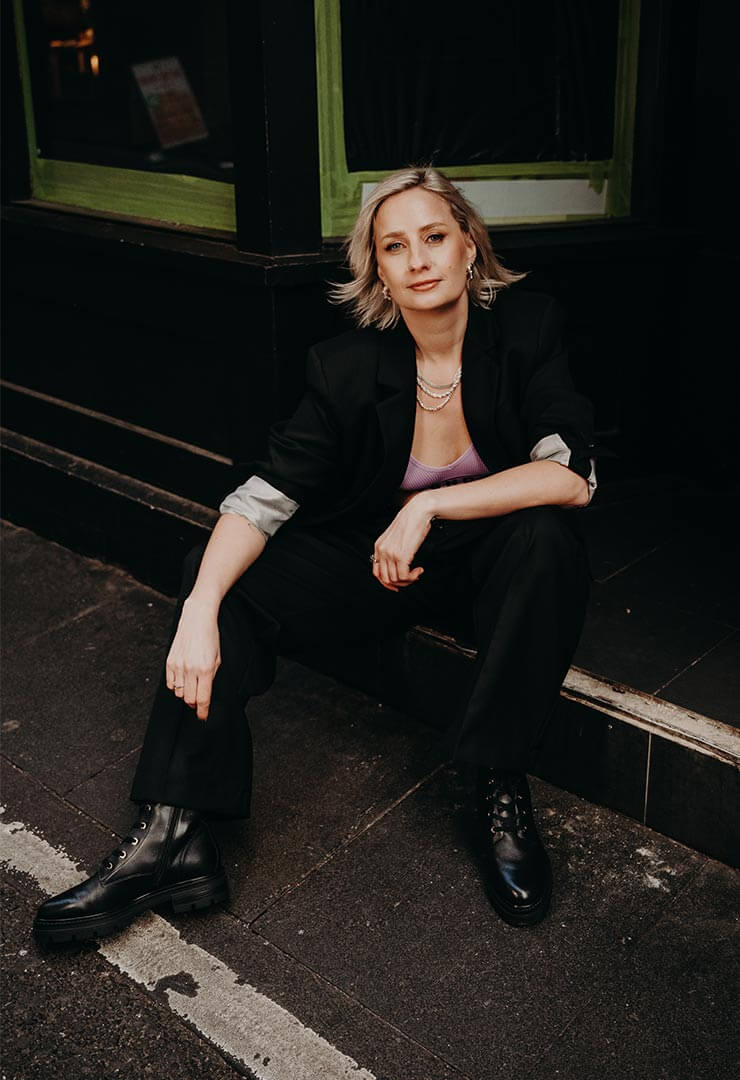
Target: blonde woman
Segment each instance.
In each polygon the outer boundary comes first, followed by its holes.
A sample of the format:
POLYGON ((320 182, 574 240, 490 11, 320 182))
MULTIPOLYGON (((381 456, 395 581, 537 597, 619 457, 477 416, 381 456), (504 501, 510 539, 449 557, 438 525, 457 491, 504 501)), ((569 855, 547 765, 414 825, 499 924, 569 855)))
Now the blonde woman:
POLYGON ((349 305, 358 327, 308 350, 305 395, 291 419, 273 425, 265 458, 250 464, 245 482, 223 500, 210 540, 187 556, 172 635, 131 792, 141 810, 129 833, 87 881, 42 904, 33 927, 39 938, 51 942, 105 935, 129 923, 140 912, 167 901, 178 912, 225 900, 229 888, 207 816, 249 817, 253 754, 245 707, 250 696, 267 691, 275 676, 275 657, 315 644, 375 639, 464 606, 473 617, 478 655, 450 726, 452 760, 474 766, 477 849, 488 896, 498 914, 513 925, 533 925, 548 911, 552 885, 550 862, 534 823, 526 775, 555 705, 582 629, 591 578, 574 511, 588 504, 596 487, 591 404, 573 388, 561 339, 561 313, 553 299, 515 287, 519 277, 496 260, 482 219, 452 183, 432 167, 411 167, 391 174, 375 188, 360 212, 346 248, 352 280, 333 287, 332 300, 349 305))

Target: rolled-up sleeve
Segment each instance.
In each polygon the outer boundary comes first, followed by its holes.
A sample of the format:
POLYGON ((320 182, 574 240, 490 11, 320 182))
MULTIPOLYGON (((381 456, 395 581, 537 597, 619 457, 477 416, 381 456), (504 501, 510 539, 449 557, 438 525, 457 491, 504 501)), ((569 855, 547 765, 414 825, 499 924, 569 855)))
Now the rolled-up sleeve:
POLYGON ((278 421, 270 428, 265 456, 246 463, 243 467, 248 479, 224 498, 219 507, 220 512, 240 514, 249 520, 268 540, 304 503, 309 504, 329 491, 337 481, 338 461, 338 427, 334 420, 328 388, 320 357, 313 347, 309 352, 306 367, 306 386, 304 395, 290 419, 278 421))
POLYGON ((221 514, 230 513, 237 514, 246 518, 268 539, 273 536, 277 529, 298 510, 299 504, 258 476, 252 475, 249 479, 224 498, 218 509, 221 514))
POLYGON ((593 407, 588 398, 576 391, 570 373, 567 351, 563 343, 564 316, 561 307, 551 299, 544 312, 540 329, 536 359, 530 373, 524 393, 523 415, 531 461, 551 460, 571 469, 587 481, 590 503, 597 486, 595 462, 597 452, 594 438, 593 407))

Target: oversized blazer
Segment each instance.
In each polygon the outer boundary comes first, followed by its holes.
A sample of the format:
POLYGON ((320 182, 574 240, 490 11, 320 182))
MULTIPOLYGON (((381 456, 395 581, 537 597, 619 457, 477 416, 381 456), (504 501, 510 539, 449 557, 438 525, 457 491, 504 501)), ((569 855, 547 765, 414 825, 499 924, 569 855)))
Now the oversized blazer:
MULTIPOLYGON (((222 501, 220 512, 243 514, 269 538, 290 519, 305 525, 349 522, 387 509, 393 502, 407 468, 413 440, 417 390, 414 340, 401 318, 395 328, 384 330, 370 328, 353 330, 314 345, 307 355, 305 394, 291 418, 272 424, 264 457, 245 464, 246 481, 222 501)), ((471 303, 462 350, 462 408, 473 444, 491 473, 534 460, 555 460, 587 479, 591 496, 596 486, 592 404, 574 388, 563 341, 563 312, 553 298, 513 287, 501 291, 489 310, 471 303)))

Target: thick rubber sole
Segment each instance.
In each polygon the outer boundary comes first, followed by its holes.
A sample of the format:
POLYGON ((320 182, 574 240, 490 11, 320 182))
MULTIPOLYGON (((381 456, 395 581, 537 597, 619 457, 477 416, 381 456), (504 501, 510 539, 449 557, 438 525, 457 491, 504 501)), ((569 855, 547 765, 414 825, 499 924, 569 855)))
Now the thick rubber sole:
POLYGON ((229 888, 225 872, 217 875, 195 879, 156 890, 141 897, 125 907, 112 912, 106 912, 74 918, 53 920, 36 918, 33 927, 33 935, 40 944, 59 944, 105 937, 125 928, 139 915, 147 911, 167 904, 175 914, 208 908, 229 898, 229 888))
POLYGON ((537 903, 526 908, 518 908, 510 905, 503 899, 489 889, 486 891, 490 903, 499 916, 510 925, 517 927, 531 927, 542 921, 547 914, 550 906, 552 891, 551 885, 537 903))

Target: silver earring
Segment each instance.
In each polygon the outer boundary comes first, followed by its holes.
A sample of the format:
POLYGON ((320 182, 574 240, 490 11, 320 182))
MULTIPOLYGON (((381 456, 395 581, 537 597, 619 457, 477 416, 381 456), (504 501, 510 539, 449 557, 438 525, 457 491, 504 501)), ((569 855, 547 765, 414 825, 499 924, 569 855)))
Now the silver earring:
POLYGON ((472 264, 468 264, 467 270, 468 276, 468 280, 472 282, 473 274, 473 264, 471 263, 472 264))
POLYGON ((389 301, 391 298, 390 293, 386 284, 384 284, 382 289, 382 293, 386 301, 389 301))

